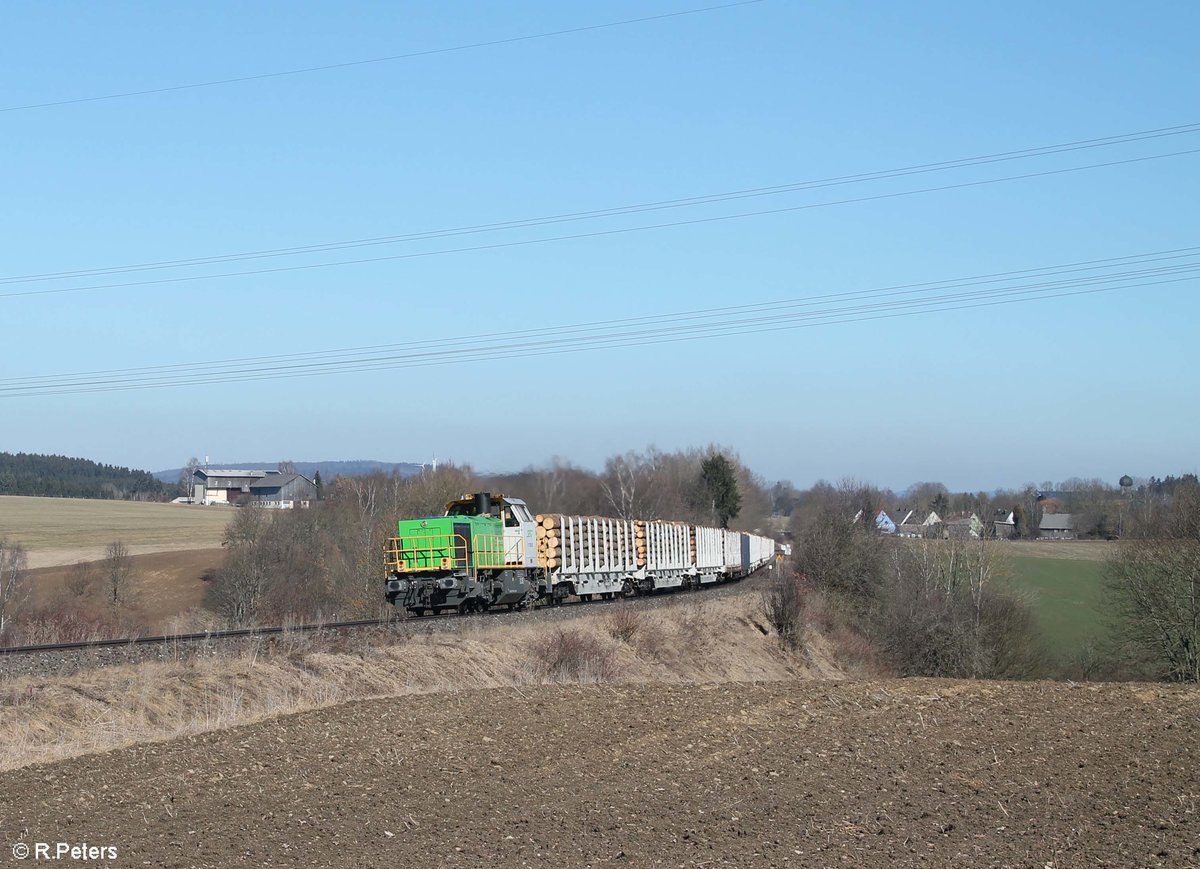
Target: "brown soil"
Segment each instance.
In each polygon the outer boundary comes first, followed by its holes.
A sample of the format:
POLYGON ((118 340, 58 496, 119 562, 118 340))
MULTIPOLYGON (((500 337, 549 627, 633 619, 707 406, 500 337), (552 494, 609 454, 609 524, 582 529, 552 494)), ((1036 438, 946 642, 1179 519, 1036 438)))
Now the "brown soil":
POLYGON ((189 655, 173 645, 151 647, 165 658, 49 674, 35 667, 22 673, 24 655, 2 660, 11 679, 0 679, 0 770, 151 741, 165 740, 350 701, 409 694, 452 693, 488 688, 525 687, 547 681, 653 683, 793 681, 808 678, 837 678, 843 675, 820 638, 815 637, 803 659, 784 652, 763 621, 757 594, 745 591, 724 597, 674 596, 655 608, 602 605, 572 607, 496 617, 406 622, 392 630, 274 636, 249 647, 202 643, 189 655), (583 643, 587 651, 564 668, 550 667, 544 652, 564 647, 545 640, 562 636, 567 645, 583 643), (613 636, 613 615, 624 612, 626 629, 635 617, 636 632, 625 640, 613 636))
MULTIPOLYGON (((207 586, 204 580, 206 574, 220 567, 224 560, 225 552, 221 547, 180 551, 173 551, 133 556, 134 574, 129 591, 137 619, 147 625, 152 632, 167 631, 173 627, 172 620, 200 609, 207 586)), ((66 593, 64 583, 74 564, 68 566, 46 567, 30 571, 33 594, 32 603, 45 606, 66 593)), ((98 595, 101 589, 94 589, 93 596, 98 595)))
POLYGON ((848 865, 1146 866, 1200 864, 1200 759, 1197 755, 1198 690, 1157 686, 1006 684, 914 680, 908 681, 510 688, 364 701, 171 741, 0 773, 0 833, 6 843, 67 841, 116 846, 119 865, 556 866, 815 866, 848 865))

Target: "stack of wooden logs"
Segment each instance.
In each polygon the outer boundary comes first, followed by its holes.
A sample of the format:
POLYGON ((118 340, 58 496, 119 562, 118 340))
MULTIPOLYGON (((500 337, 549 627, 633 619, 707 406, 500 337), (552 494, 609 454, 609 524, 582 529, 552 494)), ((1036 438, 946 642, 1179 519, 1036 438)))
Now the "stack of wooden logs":
POLYGON ((538 564, 546 569, 553 569, 562 566, 562 533, 561 522, 563 517, 559 515, 537 515, 535 519, 536 523, 536 532, 538 564))
MULTIPOLYGON (((626 561, 628 549, 629 523, 606 517, 583 517, 553 514, 535 516, 538 564, 544 568, 552 570, 564 566, 564 549, 567 531, 563 524, 569 522, 572 546, 583 562, 580 566, 593 566, 589 563, 594 557, 599 564, 615 565, 626 561), (592 541, 594 523, 596 539, 592 541)), ((646 528, 644 522, 634 522, 634 541, 638 567, 646 565, 646 528)))

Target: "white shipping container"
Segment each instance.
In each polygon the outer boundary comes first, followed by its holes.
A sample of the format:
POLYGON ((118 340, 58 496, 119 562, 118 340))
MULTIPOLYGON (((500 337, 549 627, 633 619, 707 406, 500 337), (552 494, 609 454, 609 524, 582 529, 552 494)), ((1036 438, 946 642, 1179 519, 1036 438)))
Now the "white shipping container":
POLYGON ((751 566, 755 569, 771 561, 774 555, 775 543, 773 539, 764 537, 757 535, 751 535, 751 566))

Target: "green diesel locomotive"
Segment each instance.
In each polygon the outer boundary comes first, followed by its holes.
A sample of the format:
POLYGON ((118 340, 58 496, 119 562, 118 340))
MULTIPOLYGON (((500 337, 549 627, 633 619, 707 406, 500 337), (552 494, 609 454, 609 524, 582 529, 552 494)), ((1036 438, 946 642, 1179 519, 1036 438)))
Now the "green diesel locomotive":
POLYGON ((385 543, 386 601, 419 616, 442 611, 481 612, 497 605, 524 609, 545 592, 545 572, 538 567, 533 518, 523 501, 480 492, 449 503, 445 516, 403 520, 397 522, 397 535, 385 543))

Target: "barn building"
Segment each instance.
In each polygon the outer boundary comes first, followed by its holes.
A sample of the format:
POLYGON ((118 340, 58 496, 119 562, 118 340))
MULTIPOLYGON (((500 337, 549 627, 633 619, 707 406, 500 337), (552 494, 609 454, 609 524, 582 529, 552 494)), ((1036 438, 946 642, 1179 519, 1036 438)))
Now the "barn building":
POLYGON ((307 507, 316 497, 316 486, 312 481, 300 474, 266 470, 210 469, 196 469, 193 474, 193 499, 195 503, 207 505, 249 505, 287 509, 295 507, 307 507))
POLYGON ((314 482, 301 474, 271 472, 264 477, 249 485, 251 499, 249 503, 255 506, 288 509, 295 507, 307 507, 317 498, 317 490, 314 482))

